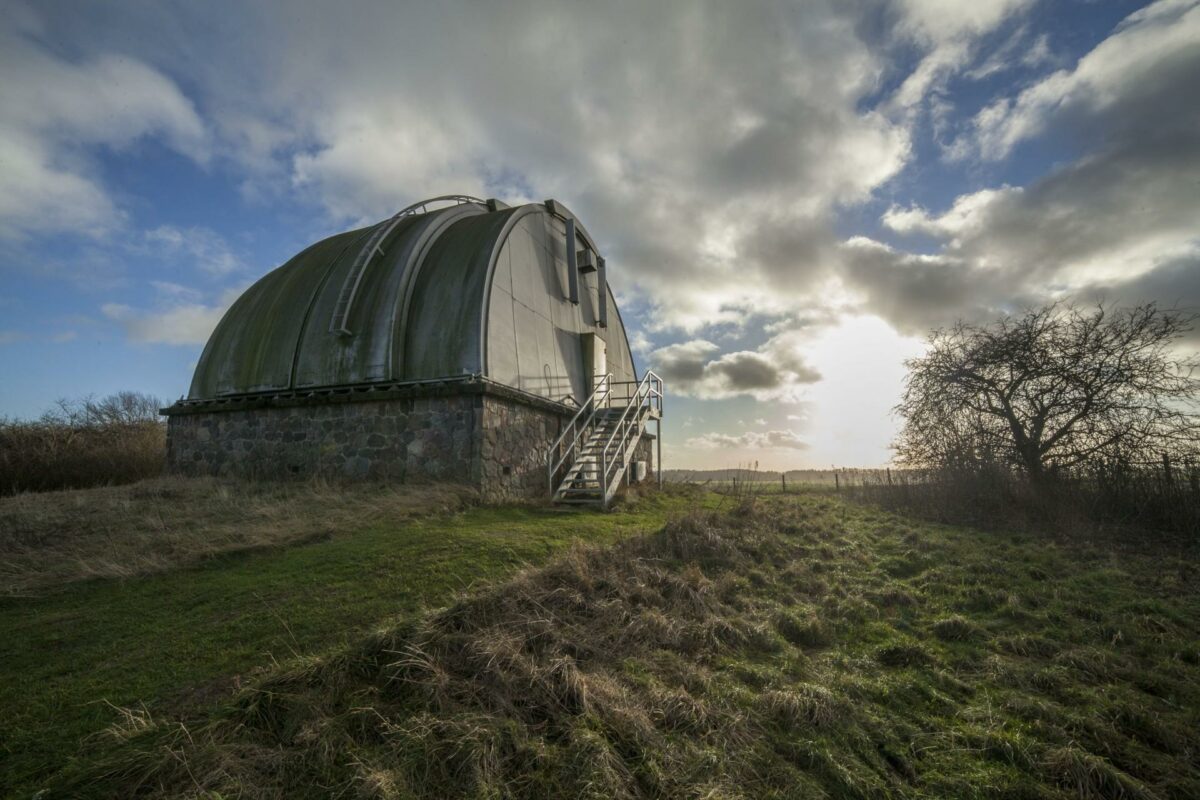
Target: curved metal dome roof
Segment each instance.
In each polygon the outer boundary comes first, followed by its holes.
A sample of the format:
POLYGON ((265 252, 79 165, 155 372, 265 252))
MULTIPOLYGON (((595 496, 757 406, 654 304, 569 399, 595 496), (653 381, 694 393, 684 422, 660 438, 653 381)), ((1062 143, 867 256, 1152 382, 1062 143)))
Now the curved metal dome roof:
POLYGON ((579 334, 595 333, 607 343, 608 369, 621 381, 637 377, 627 340, 595 243, 570 212, 555 201, 514 207, 456 194, 422 201, 375 225, 335 235, 314 244, 256 282, 230 308, 213 333, 197 365, 188 398, 194 400, 329 387, 480 376, 556 400, 586 397, 588 377, 579 334))

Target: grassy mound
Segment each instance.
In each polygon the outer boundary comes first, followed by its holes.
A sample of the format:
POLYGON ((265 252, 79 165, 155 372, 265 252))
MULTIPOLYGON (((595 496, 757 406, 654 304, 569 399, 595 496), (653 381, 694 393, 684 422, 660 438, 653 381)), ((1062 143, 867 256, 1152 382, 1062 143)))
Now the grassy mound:
POLYGON ((1113 555, 1108 550, 942 528, 916 528, 887 515, 811 496, 765 500, 724 513, 697 513, 669 524, 659 533, 600 548, 575 548, 564 557, 387 630, 327 658, 299 660, 244 690, 211 721, 189 727, 131 710, 89 757, 64 771, 48 796, 369 797, 390 798, 511 797, 847 797, 1180 798, 1200 796, 1200 609, 1193 563, 1155 553, 1113 555))

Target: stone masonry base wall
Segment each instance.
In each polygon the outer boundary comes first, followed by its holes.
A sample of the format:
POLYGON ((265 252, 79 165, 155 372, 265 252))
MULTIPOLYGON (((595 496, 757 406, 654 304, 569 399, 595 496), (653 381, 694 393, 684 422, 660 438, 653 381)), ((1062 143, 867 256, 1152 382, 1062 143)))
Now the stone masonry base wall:
POLYGON ((476 434, 483 414, 483 395, 407 398, 363 402, 224 410, 173 415, 168 421, 168 463, 170 470, 184 474, 272 478, 312 476, 390 479, 400 481, 444 481, 477 484, 479 472, 479 451, 476 434))
POLYGON ((482 431, 482 492, 485 499, 492 501, 542 498, 549 494, 544 456, 547 449, 569 423, 573 413, 558 412, 512 399, 488 396, 485 400, 482 431))
MULTIPOLYGON (((382 399, 192 411, 170 415, 168 425, 168 467, 178 474, 229 476, 271 479, 314 476, 373 479, 407 482, 447 481, 476 486, 485 500, 498 501, 545 498, 548 490, 544 453, 570 421, 573 412, 542 402, 532 402, 502 393, 476 392, 382 399)), ((650 439, 641 440, 635 458, 653 463, 650 439)))

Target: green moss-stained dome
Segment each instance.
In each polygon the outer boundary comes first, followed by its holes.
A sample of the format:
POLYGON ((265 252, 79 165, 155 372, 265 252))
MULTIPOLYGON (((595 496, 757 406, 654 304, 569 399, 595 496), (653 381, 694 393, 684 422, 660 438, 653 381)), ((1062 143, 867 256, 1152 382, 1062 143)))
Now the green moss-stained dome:
POLYGON ((590 371, 584 363, 583 337, 592 333, 606 342, 608 369, 619 382, 636 378, 632 355, 604 270, 588 269, 600 260, 593 241, 566 208, 554 202, 513 207, 456 196, 451 206, 393 217, 374 226, 339 234, 314 244, 251 286, 231 307, 213 333, 199 361, 188 396, 192 400, 374 383, 387 383, 481 375, 521 390, 556 400, 581 400, 588 392, 590 371), (575 249, 582 256, 573 291, 567 242, 574 228, 575 249))

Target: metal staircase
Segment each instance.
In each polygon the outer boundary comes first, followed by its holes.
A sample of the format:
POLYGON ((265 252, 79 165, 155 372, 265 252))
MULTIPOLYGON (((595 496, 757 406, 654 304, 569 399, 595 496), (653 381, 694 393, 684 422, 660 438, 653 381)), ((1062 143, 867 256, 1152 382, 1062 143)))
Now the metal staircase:
POLYGON ((546 452, 547 476, 553 502, 566 504, 593 505, 606 508, 620 487, 631 462, 637 444, 651 420, 662 420, 663 382, 654 372, 647 372, 640 382, 614 382, 610 373, 599 380, 593 393, 581 407, 558 439, 546 452))

